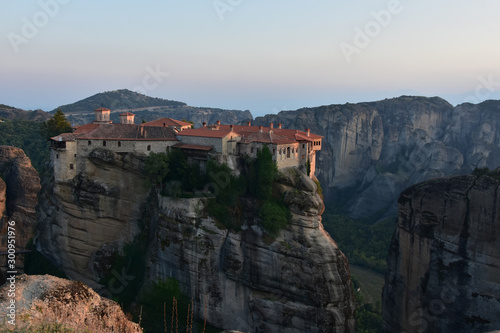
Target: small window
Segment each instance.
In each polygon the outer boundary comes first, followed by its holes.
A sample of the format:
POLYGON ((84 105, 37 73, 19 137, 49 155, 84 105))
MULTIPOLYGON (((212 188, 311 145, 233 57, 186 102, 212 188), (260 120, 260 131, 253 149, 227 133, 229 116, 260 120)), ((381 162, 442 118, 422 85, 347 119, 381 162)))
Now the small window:
POLYGON ((59 154, 56 154, 56 158, 59 158, 59 154))
POLYGON ((103 141, 103 146, 106 146, 106 141, 103 141))
POLYGON ((118 141, 118 147, 121 147, 121 143, 122 142, 118 141))
POLYGON ((254 153, 254 147, 251 147, 251 153, 254 153))
POLYGON ((74 169, 74 165, 72 164, 69 165, 69 166, 72 171, 74 169))
POLYGON ((305 144, 304 145, 303 143, 302 148, 305 149, 305 144))
POLYGON ((151 145, 148 145, 147 147, 147 151, 151 151, 151 145))
POLYGON ((89 139, 88 143, 88 146, 91 146, 91 141, 89 139))
POLYGON ((273 149, 273 155, 277 154, 276 153, 276 149, 273 149))
POLYGON ((305 155, 302 155, 302 159, 305 159, 305 155))
POLYGON ((77 154, 74 154, 75 159, 77 156, 77 154))
POLYGON ((170 146, 168 146, 167 145, 166 150, 167 153, 170 152, 170 146))

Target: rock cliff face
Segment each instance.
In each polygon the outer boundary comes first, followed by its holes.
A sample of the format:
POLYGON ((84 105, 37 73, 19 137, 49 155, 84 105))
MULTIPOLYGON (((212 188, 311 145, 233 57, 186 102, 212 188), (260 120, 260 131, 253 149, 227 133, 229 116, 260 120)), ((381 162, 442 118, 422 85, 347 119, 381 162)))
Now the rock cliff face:
POLYGON ((0 291, 1 298, 0 305, 0 311, 4 314, 4 320, 0 325, 3 332, 13 328, 24 331, 37 332, 45 325, 61 325, 67 329, 78 330, 78 332, 96 332, 109 333, 113 332, 130 333, 138 333, 142 332, 138 324, 133 323, 128 320, 117 303, 101 297, 91 289, 80 282, 61 279, 47 275, 43 276, 31 276, 23 275, 16 278, 14 298, 10 297, 10 284, 6 284, 0 291), (5 315, 10 313, 8 308, 12 299, 16 301, 15 326, 5 322, 14 318, 5 315))
POLYGON ((465 104, 454 107, 440 98, 404 97, 369 103, 334 105, 280 112, 279 114, 255 118, 254 125, 265 125, 271 122, 280 123, 287 128, 310 128, 312 132, 324 136, 322 149, 317 158, 317 170, 316 175, 323 185, 327 201, 349 198, 344 204, 352 217, 368 216, 377 213, 395 214, 397 198, 400 192, 410 185, 432 178, 458 174, 469 174, 476 167, 496 168, 500 163, 500 101, 488 101, 477 105, 465 104))
MULTIPOLYGON (((88 160, 85 173, 66 183, 47 182, 41 195, 38 245, 41 251, 61 267, 70 277, 85 281, 97 288, 107 287, 106 292, 115 293, 119 281, 125 285, 130 281, 118 278, 117 284, 100 286, 99 282, 110 269, 110 258, 140 234, 142 222, 147 225, 146 246, 144 289, 169 277, 177 280, 183 293, 195 301, 194 315, 204 319, 205 303, 208 322, 217 327, 253 332, 354 332, 354 303, 347 260, 322 226, 321 217, 324 207, 314 182, 303 174, 297 173, 283 175, 278 186, 293 214, 291 225, 281 232, 275 241, 264 240, 258 217, 250 199, 242 213, 243 226, 241 232, 231 232, 217 225, 205 212, 206 198, 173 199, 160 196, 145 189, 140 171, 142 163, 140 156, 130 154, 121 156, 102 149, 93 152, 88 160)), ((139 277, 123 275, 134 280, 139 277)))
POLYGON ((498 191, 500 185, 498 169, 493 174, 496 179, 488 176, 463 176, 432 180, 410 187, 401 194, 398 203, 399 208, 397 229, 393 237, 388 256, 388 270, 383 295, 383 314, 385 329, 389 332, 486 332, 500 329, 500 255, 498 251, 500 244, 500 199, 498 191))
POLYGON ((218 228, 212 218, 203 216, 203 200, 198 199, 178 200, 167 198, 159 198, 159 209, 155 243, 150 248, 147 281, 162 281, 168 277, 172 277, 179 281, 182 290, 193 297, 197 306, 195 311, 203 318, 205 300, 208 300, 208 321, 217 327, 232 328, 247 332, 354 332, 354 306, 347 260, 321 225, 321 214, 324 208, 322 200, 316 192, 316 184, 304 175, 291 173, 280 180, 280 190, 292 212, 292 222, 270 245, 265 242, 251 203, 243 209, 242 218, 244 222, 243 231, 236 233, 218 228))
MULTIPOLYGON (((35 234, 35 226, 36 222, 35 209, 37 202, 37 194, 40 189, 40 180, 38 174, 31 164, 30 160, 21 149, 9 146, 0 146, 0 188, 0 213, 1 247, 0 251, 5 251, 7 247, 7 223, 9 219, 15 221, 16 245, 16 249, 24 249, 29 240, 33 238, 35 234), (2 215, 4 215, 5 219, 1 219, 2 215)), ((19 269, 23 268, 22 258, 20 255, 17 264, 19 269)))
POLYGON ((82 281, 93 287, 98 287, 99 265, 95 264, 95 260, 106 260, 101 257, 121 248, 124 243, 131 242, 139 230, 138 221, 142 205, 148 196, 149 190, 144 187, 144 178, 141 172, 144 157, 135 154, 119 155, 103 149, 96 149, 90 155, 85 167, 86 173, 79 175, 69 182, 54 182, 53 178, 47 180, 41 193, 38 209, 39 216, 38 235, 38 246, 40 251, 63 270, 70 278, 82 281))

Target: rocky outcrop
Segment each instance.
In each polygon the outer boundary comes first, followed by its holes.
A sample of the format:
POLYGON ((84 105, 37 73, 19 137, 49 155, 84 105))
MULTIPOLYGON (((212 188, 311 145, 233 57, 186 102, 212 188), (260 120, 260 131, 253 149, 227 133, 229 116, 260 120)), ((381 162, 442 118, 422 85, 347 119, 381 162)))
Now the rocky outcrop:
POLYGON ((122 248, 124 243, 131 242, 139 231, 138 220, 142 206, 150 190, 144 186, 144 177, 141 171, 145 156, 133 154, 120 155, 104 149, 95 149, 86 161, 85 173, 79 175, 69 182, 54 182, 53 178, 47 180, 41 193, 38 209, 39 217, 37 246, 42 253, 62 269, 70 278, 83 281, 93 287, 99 287, 100 265, 93 260, 106 261, 101 250, 96 258, 96 252, 106 243, 107 254, 122 248))
POLYGON ((1 300, 0 305, 0 310, 4 315, 0 327, 4 332, 14 328, 18 331, 37 331, 43 327, 47 328, 51 326, 74 330, 78 332, 104 332, 138 333, 143 332, 139 325, 129 321, 117 303, 101 297, 90 288, 81 282, 65 280, 47 275, 43 276, 31 276, 23 275, 17 277, 15 281, 15 291, 11 291, 11 284, 7 284, 0 289, 1 300), (11 300, 15 300, 15 316, 8 316, 10 312, 11 300))
POLYGON ((323 202, 316 192, 316 184, 307 176, 291 169, 291 175, 283 175, 280 180, 279 188, 292 212, 292 222, 274 241, 266 241, 253 208, 256 203, 250 202, 241 210, 243 225, 241 232, 234 232, 218 227, 212 218, 204 216, 204 199, 187 199, 181 200, 159 197, 159 208, 155 242, 150 248, 147 271, 147 281, 162 281, 170 277, 179 280, 182 291, 194 298, 196 315, 203 317, 205 300, 208 304, 207 319, 213 326, 225 328, 234 328, 246 332, 354 332, 354 303, 347 260, 321 224, 321 214, 324 209, 323 202))
POLYGON ((146 189, 141 175, 142 161, 139 155, 129 154, 122 156, 100 149, 92 152, 87 162, 86 171, 69 182, 47 182, 40 196, 38 246, 41 252, 53 261, 71 277, 87 282, 111 297, 138 281, 143 281, 143 295, 149 294, 147 289, 170 278, 178 281, 181 292, 194 301, 194 316, 200 318, 206 317, 209 324, 217 327, 252 332, 354 332, 354 303, 347 260, 320 223, 324 206, 313 181, 298 171, 282 175, 276 188, 276 195, 284 196, 293 216, 291 224, 274 240, 264 234, 254 199, 247 198, 241 211, 241 231, 236 232, 225 229, 206 213, 207 198, 177 199, 161 196, 146 189), (124 244, 133 242, 135 249, 145 248, 144 257, 137 261, 146 268, 130 274, 128 264, 123 268, 112 268, 113 261, 118 253, 124 254, 124 244), (113 279, 104 285, 99 285, 110 273, 113 279))
POLYGON ((500 198, 498 194, 500 174, 498 170, 487 176, 463 176, 432 180, 408 188, 400 195, 398 203, 399 208, 397 228, 392 240, 388 257, 388 270, 383 295, 383 316, 386 332, 486 332, 500 329, 500 255, 498 251, 500 244, 500 198))
MULTIPOLYGON (((10 220, 15 222, 15 232, 16 250, 24 250, 28 242, 35 234, 36 217, 35 210, 37 203, 37 194, 41 188, 38 174, 31 164, 30 160, 21 149, 9 146, 0 146, 0 174, 3 180, 0 177, 0 228, 1 232, 0 239, 0 252, 6 251, 7 247, 7 222, 10 220), (3 213, 5 218, 1 219, 3 213)), ((23 260, 22 256, 18 256, 16 264, 19 270, 23 268, 23 260)), ((4 268, 4 256, 0 260, 4 268)), ((2 276, 0 280, 4 281, 2 276)))
POLYGON ((440 98, 430 98, 403 96, 398 98, 369 103, 334 105, 288 111, 255 119, 254 125, 266 125, 271 122, 282 123, 285 128, 310 129, 314 133, 324 136, 322 151, 317 155, 316 175, 323 185, 327 202, 334 200, 343 204, 352 217, 364 217, 378 213, 382 216, 395 214, 397 197, 402 190, 411 185, 432 178, 458 174, 468 174, 477 167, 496 168, 500 163, 500 101, 487 101, 477 105, 465 104, 454 107, 440 98))

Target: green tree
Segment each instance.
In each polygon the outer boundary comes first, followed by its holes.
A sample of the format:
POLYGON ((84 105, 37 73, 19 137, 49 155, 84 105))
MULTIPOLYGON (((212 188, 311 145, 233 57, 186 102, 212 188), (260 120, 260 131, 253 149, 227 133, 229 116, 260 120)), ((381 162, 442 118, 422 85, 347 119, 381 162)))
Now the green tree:
POLYGON ((151 152, 146 159, 144 168, 144 172, 146 176, 146 186, 157 185, 159 184, 161 189, 163 189, 163 182, 167 175, 169 170, 169 161, 168 156, 164 153, 157 153, 151 152))
POLYGON ((58 109, 52 118, 42 123, 41 128, 42 133, 46 140, 50 140, 50 138, 63 133, 68 133, 72 132, 72 128, 70 123, 69 123, 61 109, 58 109))
POLYGON ((275 176, 277 172, 277 168, 276 164, 273 160, 273 156, 269 148, 265 144, 262 149, 259 149, 257 153, 256 167, 257 185, 256 183, 257 196, 261 199, 266 200, 271 197, 274 180, 275 176))

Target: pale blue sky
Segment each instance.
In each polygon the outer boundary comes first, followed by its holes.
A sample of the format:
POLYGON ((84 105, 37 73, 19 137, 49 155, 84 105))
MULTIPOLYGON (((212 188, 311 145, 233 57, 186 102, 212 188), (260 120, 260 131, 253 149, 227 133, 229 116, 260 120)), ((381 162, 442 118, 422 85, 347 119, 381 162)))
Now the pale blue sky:
POLYGON ((500 98, 500 45, 498 41, 500 34, 500 2, 493 0, 466 1, 462 0, 383 0, 336 1, 328 0, 251 0, 160 0, 143 1, 105 0, 97 1, 59 0, 3 0, 0 16, 0 102, 21 108, 50 110, 60 105, 74 102, 99 92, 124 88, 141 91, 151 96, 183 101, 191 105, 250 110, 255 116, 282 110, 336 103, 366 101, 408 94, 444 97, 453 103, 500 98), (149 75, 156 68, 161 72, 156 80, 149 75), (33 23, 38 31, 33 32, 26 27, 33 23))

